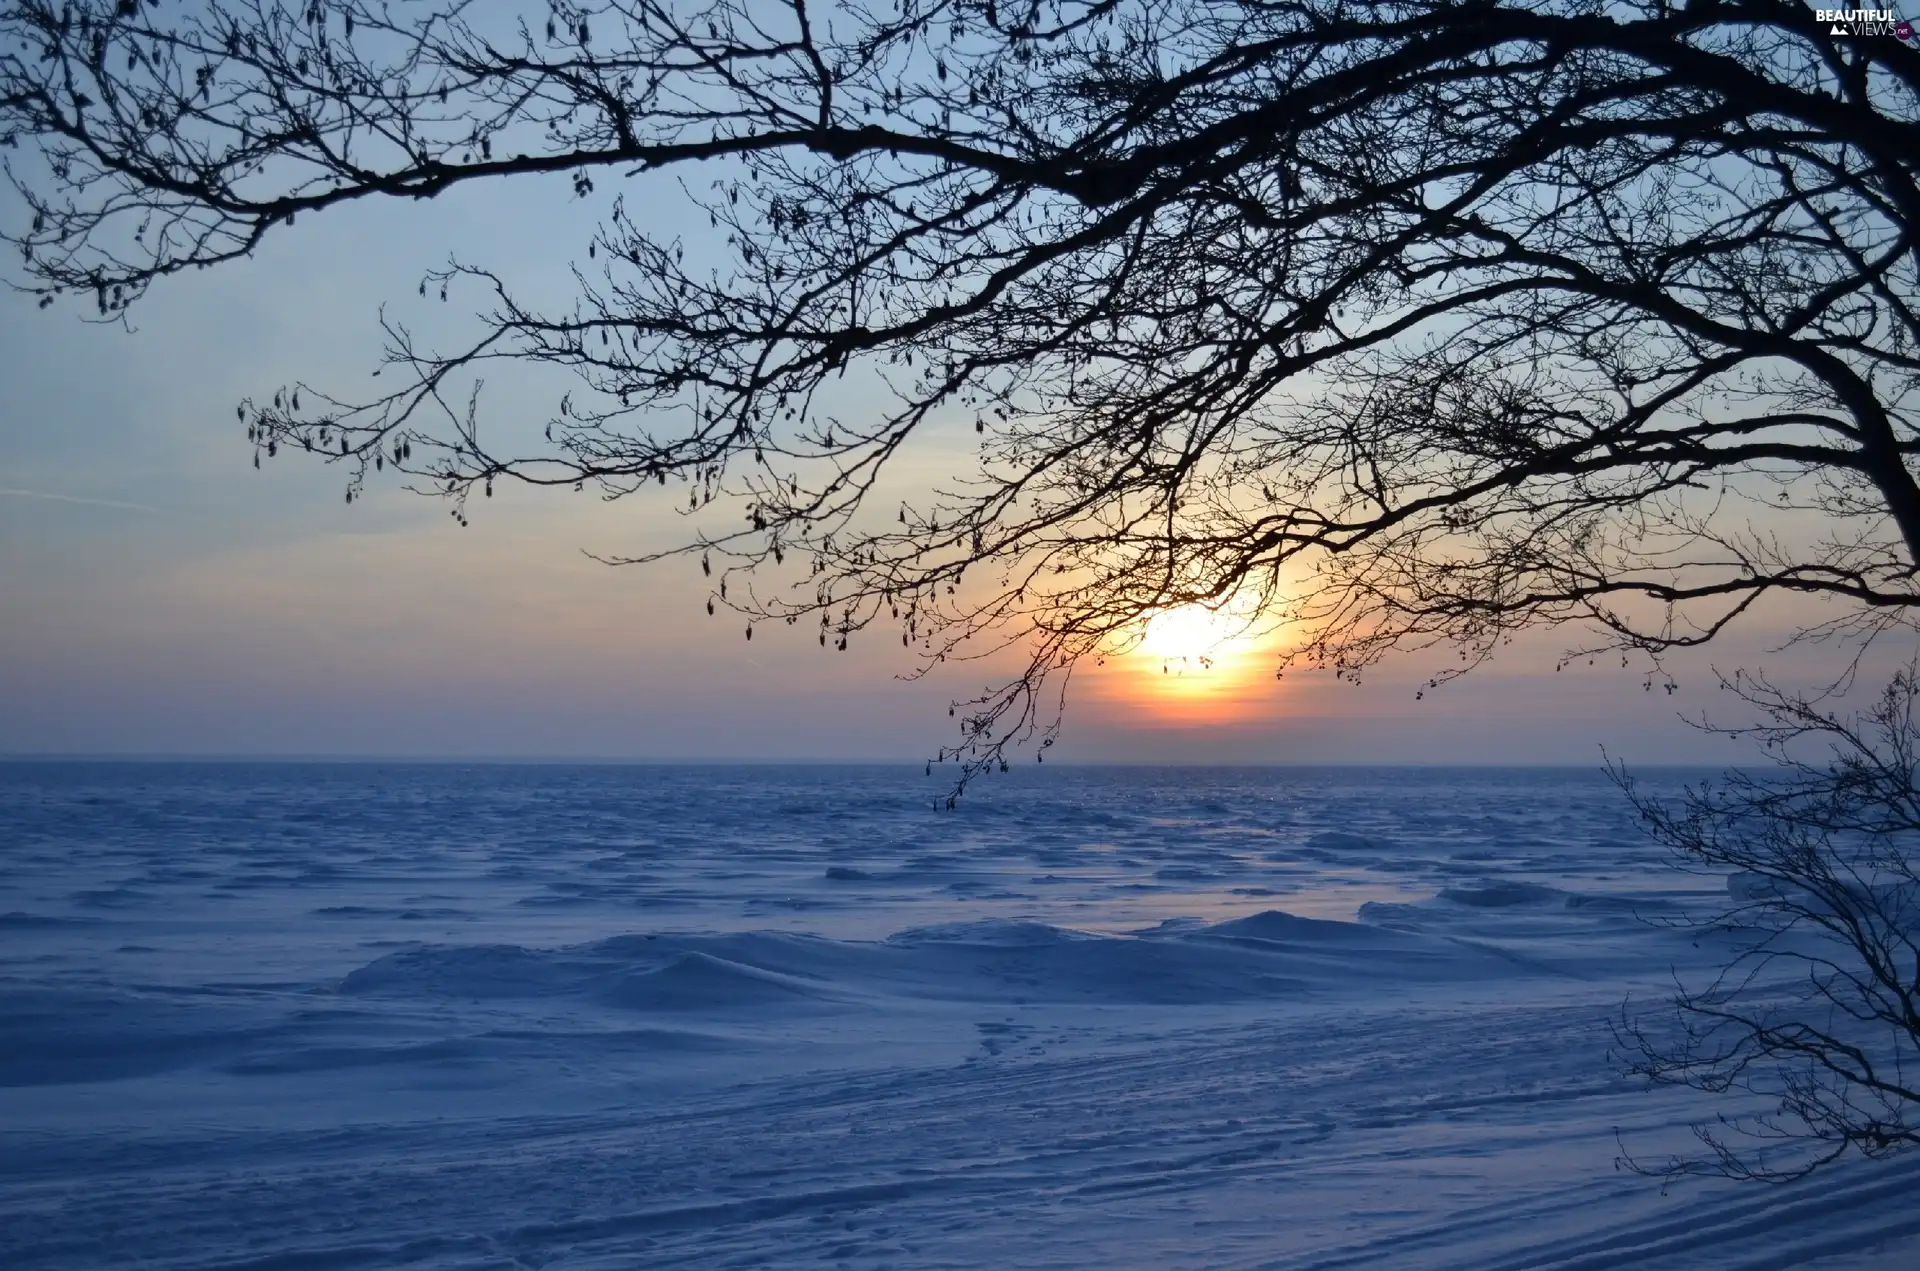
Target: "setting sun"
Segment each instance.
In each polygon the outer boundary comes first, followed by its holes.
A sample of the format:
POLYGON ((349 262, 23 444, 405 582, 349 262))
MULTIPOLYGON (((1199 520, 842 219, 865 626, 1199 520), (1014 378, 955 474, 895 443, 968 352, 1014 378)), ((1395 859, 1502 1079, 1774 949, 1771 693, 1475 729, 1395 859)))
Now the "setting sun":
POLYGON ((1252 643, 1246 619, 1191 603, 1159 613, 1147 620, 1137 649, 1139 653, 1167 664, 1169 668, 1193 670, 1209 668, 1225 653, 1240 651, 1252 643))
POLYGON ((1216 609, 1195 603, 1170 608, 1147 617, 1125 657, 1103 680, 1105 695, 1126 702, 1139 720, 1141 711, 1163 723, 1222 724, 1272 701, 1270 676, 1272 623, 1262 621, 1252 605, 1235 602, 1216 609))

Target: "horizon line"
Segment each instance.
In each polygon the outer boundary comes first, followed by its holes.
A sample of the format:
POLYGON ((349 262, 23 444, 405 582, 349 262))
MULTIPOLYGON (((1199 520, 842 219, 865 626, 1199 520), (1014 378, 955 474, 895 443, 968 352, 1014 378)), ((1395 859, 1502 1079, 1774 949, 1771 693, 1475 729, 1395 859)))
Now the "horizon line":
MULTIPOLYGON (((576 755, 555 756, 343 753, 339 752, 249 754, 234 752, 0 752, 0 764, 85 763, 120 764, 303 764, 353 766, 390 765, 444 766, 465 764, 495 766, 672 767, 876 767, 907 768, 924 765, 927 760, 892 757, 843 757, 767 756, 761 757, 576 755)), ((1599 770, 1605 765, 1567 762, 1478 761, 1286 760, 1211 761, 1170 759, 1073 760, 1061 755, 1053 760, 1054 766, 1076 768, 1232 768, 1249 769, 1322 768, 1599 770)), ((1726 766, 1705 762, 1633 763, 1633 768, 1718 768, 1726 766)))

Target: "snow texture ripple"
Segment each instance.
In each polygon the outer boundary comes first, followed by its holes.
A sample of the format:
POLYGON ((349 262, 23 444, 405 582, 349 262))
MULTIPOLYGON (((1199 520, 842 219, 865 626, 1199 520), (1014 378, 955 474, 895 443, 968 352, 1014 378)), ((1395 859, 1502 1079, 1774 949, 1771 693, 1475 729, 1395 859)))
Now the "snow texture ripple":
POLYGON ((1683 1144, 1686 1122, 1717 1110, 1697 1095, 1639 1089, 1608 1060, 1609 1017, 1717 953, 1657 920, 1714 898, 1717 883, 1667 872, 1598 773, 1440 770, 1043 770, 995 779, 946 814, 916 768, 0 764, 0 1265, 16 1271, 132 1266, 164 1269, 785 1267, 908 1268, 1814 1268, 1879 1271, 1920 1266, 1920 1159, 1837 1169, 1787 1188, 1657 1184, 1614 1167, 1620 1141, 1653 1154, 1683 1144))

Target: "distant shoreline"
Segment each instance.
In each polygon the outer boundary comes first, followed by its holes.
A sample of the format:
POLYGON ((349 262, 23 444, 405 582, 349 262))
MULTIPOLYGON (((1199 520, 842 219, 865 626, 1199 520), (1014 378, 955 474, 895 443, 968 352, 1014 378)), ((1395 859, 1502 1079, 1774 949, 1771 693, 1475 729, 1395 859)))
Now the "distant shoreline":
MULTIPOLYGON (((132 765, 388 766, 407 767, 493 766, 498 767, 792 768, 922 768, 925 760, 890 758, 727 757, 515 756, 463 756, 299 754, 23 754, 0 754, 0 766, 71 764, 132 765)), ((1601 764, 1483 762, 1479 763, 1326 761, 1314 763, 1288 762, 1079 761, 1062 758, 1048 766, 1075 769, 1187 769, 1217 771, 1315 770, 1461 772, 1533 771, 1543 772, 1599 772, 1601 764)), ((1700 763, 1631 763, 1634 770, 1719 771, 1724 766, 1700 763)))

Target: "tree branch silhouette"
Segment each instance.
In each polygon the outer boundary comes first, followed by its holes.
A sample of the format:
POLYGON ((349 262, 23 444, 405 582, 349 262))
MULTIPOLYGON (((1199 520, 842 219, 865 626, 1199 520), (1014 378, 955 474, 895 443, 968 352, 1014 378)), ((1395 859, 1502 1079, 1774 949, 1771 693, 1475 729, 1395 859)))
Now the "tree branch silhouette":
POLYGON ((421 285, 474 300, 483 333, 445 350, 390 324, 384 393, 362 398, 299 383, 239 407, 256 460, 297 449, 346 467, 349 497, 390 472, 454 506, 507 480, 734 509, 731 527, 691 529, 681 550, 715 573, 711 609, 818 627, 837 649, 884 627, 930 664, 1020 647, 1027 670, 959 707, 961 781, 1051 733, 1066 672, 1136 638, 1143 616, 1180 604, 1245 605, 1300 636, 1296 659, 1356 677, 1390 648, 1458 647, 1436 682, 1477 664, 1527 624, 1597 623, 1603 647, 1649 652, 1706 642, 1772 592, 1830 598, 1842 614, 1819 629, 1864 638, 1909 622, 1919 602, 1920 492, 1914 481, 1920 54, 1896 39, 1835 39, 1798 3, 1369 3, 1362 0, 852 0, 832 5, 637 0, 528 7, 356 0, 0 0, 0 138, 23 217, 5 231, 43 304, 75 296, 112 321, 167 275, 235 261, 305 216, 371 198, 430 199, 461 184, 567 173, 580 198, 702 170, 718 268, 614 198, 565 312, 524 304, 497 271, 457 261, 421 285), (555 366, 578 380, 531 450, 496 447, 477 373, 500 362, 555 366), (910 438, 972 429, 979 460, 940 490, 895 509, 885 484, 910 438), (1780 507, 1815 527, 1791 536, 1767 527, 1780 507), (847 375, 879 403, 844 409, 847 375))
POLYGON ((1801 1176, 1854 1150, 1874 1158, 1920 1143, 1920 831, 1920 719, 1920 666, 1909 665, 1865 713, 1843 716, 1829 700, 1780 688, 1762 677, 1740 674, 1722 684, 1759 712, 1759 723, 1710 730, 1755 742, 1771 762, 1771 771, 1738 773, 1692 787, 1672 803, 1647 795, 1617 764, 1612 770, 1648 830, 1683 869, 1729 879, 1727 908, 1683 925, 1732 939, 1734 956, 1708 983, 1679 985, 1670 1014, 1624 1012, 1615 1032, 1630 1071, 1654 1083, 1756 1095, 1764 1110, 1695 1126, 1706 1155, 1628 1163, 1662 1177, 1699 1173, 1780 1181, 1801 1176))

